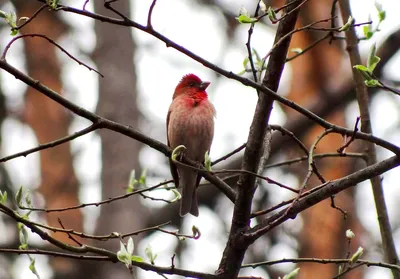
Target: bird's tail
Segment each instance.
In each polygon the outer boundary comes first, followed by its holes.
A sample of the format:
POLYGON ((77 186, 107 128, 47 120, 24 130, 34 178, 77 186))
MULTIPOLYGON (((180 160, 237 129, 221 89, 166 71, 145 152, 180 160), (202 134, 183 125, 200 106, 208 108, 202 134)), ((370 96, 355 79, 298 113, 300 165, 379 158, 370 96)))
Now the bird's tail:
POLYGON ((179 174, 179 184, 182 188, 182 195, 180 207, 180 216, 185 216, 188 212, 197 217, 199 215, 196 190, 198 182, 198 175, 197 171, 183 167, 181 167, 179 174))

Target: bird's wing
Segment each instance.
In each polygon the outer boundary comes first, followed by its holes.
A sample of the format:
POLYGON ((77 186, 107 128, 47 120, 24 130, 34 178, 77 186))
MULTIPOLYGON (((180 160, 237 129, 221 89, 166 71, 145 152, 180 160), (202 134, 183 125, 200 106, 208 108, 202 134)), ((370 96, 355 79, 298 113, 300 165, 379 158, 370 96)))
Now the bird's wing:
MULTIPOLYGON (((174 181, 176 188, 180 187, 179 186, 179 177, 177 169, 175 164, 174 163, 170 157, 169 159, 170 167, 170 171, 174 181)), ((166 124, 167 136, 167 143, 169 147, 171 147, 170 142, 168 135, 168 128, 170 117, 171 111, 169 110, 168 112, 166 124)))

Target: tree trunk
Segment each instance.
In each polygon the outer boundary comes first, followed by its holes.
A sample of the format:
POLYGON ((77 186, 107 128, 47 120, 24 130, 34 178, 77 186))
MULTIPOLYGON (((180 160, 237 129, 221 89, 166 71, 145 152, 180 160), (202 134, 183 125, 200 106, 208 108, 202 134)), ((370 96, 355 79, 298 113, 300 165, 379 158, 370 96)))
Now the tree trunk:
MULTIPOLYGON (((141 115, 137 105, 136 71, 133 62, 136 47, 131 34, 132 29, 96 21, 95 28, 97 43, 93 58, 99 70, 105 77, 99 79, 99 99, 96 113, 117 122, 128 124, 137 129, 141 115)), ((134 168, 138 177, 141 173, 139 161, 139 154, 142 144, 124 136, 110 131, 99 131, 102 143, 102 170, 101 175, 103 199, 123 194, 128 184, 130 171, 134 168)), ((125 233, 140 229, 145 227, 148 212, 141 204, 138 197, 134 196, 127 199, 111 203, 101 207, 101 211, 96 230, 96 234, 107 234, 113 232, 125 233)), ((96 278, 111 278, 115 279, 126 278, 131 278, 128 270, 123 268, 123 265, 117 265, 110 263, 104 263, 95 267, 96 278)), ((120 1, 113 3, 113 7, 124 13, 131 10, 129 1, 120 1)), ((103 8, 103 1, 94 1, 95 13, 107 14, 111 13, 103 8)), ((119 248, 119 241, 110 241, 102 245, 116 252, 119 248)), ((138 247, 139 236, 134 238, 135 247, 138 247)))
MULTIPOLYGON (((74 172, 72 155, 69 142, 59 146, 45 150, 40 152, 40 161, 41 181, 39 189, 45 200, 47 208, 56 208, 72 206, 79 204, 78 193, 79 183, 74 172)), ((28 87, 25 97, 25 110, 22 118, 33 130, 40 144, 49 142, 67 136, 70 122, 70 118, 66 109, 59 105, 42 94, 38 93, 35 89, 28 87)), ((25 55, 28 74, 39 81, 57 92, 62 92, 61 65, 57 58, 55 46, 41 38, 29 38, 24 39, 25 55)), ((35 18, 35 23, 27 25, 20 31, 25 34, 34 33, 44 34, 56 42, 67 30, 67 26, 58 17, 56 13, 44 11, 35 18)), ((60 227, 58 218, 66 228, 82 231, 82 216, 80 211, 66 211, 45 214, 46 221, 51 226, 60 227)), ((73 277, 80 273, 71 260, 63 258, 50 258, 52 267, 55 274, 54 278, 73 277)), ((18 15, 30 17, 41 5, 34 1, 19 0, 14 2, 18 15)), ((53 233, 52 236, 65 243, 76 245, 66 234, 58 233, 53 233)))
MULTIPOLYGON (((327 200, 302 213, 303 229, 299 237, 300 250, 299 257, 331 258, 342 258, 346 256, 347 250, 347 240, 345 236, 345 230, 352 229, 357 236, 352 242, 351 248, 354 253, 359 245, 359 238, 363 230, 356 215, 356 207, 354 199, 354 188, 335 197, 335 204, 348 212, 349 218, 345 220, 343 214, 331 207, 331 201, 327 200)), ((335 84, 340 84, 342 77, 348 69, 343 70, 338 67, 338 61, 342 60, 345 54, 340 41, 334 41, 330 46, 327 39, 313 49, 290 62, 292 72, 295 77, 292 81, 290 90, 287 98, 307 107, 321 99, 331 97, 320 94, 333 89, 335 84)), ((356 161, 349 159, 335 159, 319 160, 316 165, 326 180, 330 180, 342 177, 350 173, 356 161)), ((299 27, 321 19, 330 18, 332 1, 325 0, 311 3, 307 3, 301 11, 298 24, 299 27)), ((334 265, 319 265, 307 263, 299 263, 300 271, 298 278, 308 278, 333 277, 337 274, 338 268, 334 265)), ((304 49, 322 36, 319 32, 298 32, 292 38, 291 47, 304 49)), ((343 137, 336 135, 328 135, 317 145, 316 153, 322 153, 335 152, 343 143, 343 137)), ((309 149, 324 129, 315 125, 305 137, 301 139, 309 149)), ((338 111, 326 117, 327 121, 346 127, 344 109, 340 106, 338 111)), ((343 277, 355 279, 362 277, 362 269, 357 269, 343 277)), ((302 164, 303 169, 291 168, 298 176, 301 182, 304 178, 306 165, 302 164)), ((287 153, 291 157, 305 154, 300 152, 291 148, 287 153)), ((297 113, 284 107, 289 118, 297 117, 297 113)), ((307 185, 317 185, 322 183, 314 176, 307 185)), ((330 27, 327 23, 325 27, 330 27)))

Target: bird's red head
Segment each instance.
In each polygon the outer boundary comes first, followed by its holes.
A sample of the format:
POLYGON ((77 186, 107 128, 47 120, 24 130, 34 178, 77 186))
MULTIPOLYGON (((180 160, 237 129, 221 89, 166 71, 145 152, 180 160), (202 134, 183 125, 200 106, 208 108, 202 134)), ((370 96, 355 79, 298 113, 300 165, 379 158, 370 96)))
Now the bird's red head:
POLYGON ((173 99, 174 99, 180 95, 184 94, 190 96, 194 96, 198 94, 206 94, 205 89, 209 86, 210 82, 204 82, 197 76, 193 74, 188 74, 184 76, 183 77, 176 87, 173 97, 173 99))

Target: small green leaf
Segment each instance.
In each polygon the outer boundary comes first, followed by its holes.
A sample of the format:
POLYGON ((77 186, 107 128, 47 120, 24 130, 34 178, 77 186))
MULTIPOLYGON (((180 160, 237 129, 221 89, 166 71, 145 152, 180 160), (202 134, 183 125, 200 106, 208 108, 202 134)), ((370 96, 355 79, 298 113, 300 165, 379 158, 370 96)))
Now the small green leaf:
POLYGON ((175 202, 181 199, 181 194, 176 189, 172 189, 172 191, 175 197, 173 197, 175 198, 171 200, 171 203, 175 202))
POLYGON ((22 185, 17 192, 16 195, 15 199, 18 206, 21 206, 21 202, 23 195, 23 190, 22 185))
POLYGON ((18 225, 19 233, 19 239, 21 244, 20 249, 26 249, 28 244, 28 233, 24 225, 20 223, 22 225, 18 225), (22 247, 24 248, 21 248, 22 247))
POLYGON ((36 271, 35 264, 35 259, 32 257, 30 257, 31 262, 30 263, 29 268, 31 272, 37 276, 38 276, 37 269, 36 271))
POLYGON ((138 262, 144 262, 143 258, 139 256, 135 255, 134 255, 130 257, 131 261, 138 262))
POLYGON ((366 33, 365 34, 365 38, 366 40, 370 39, 373 35, 373 32, 368 32, 366 33))
POLYGON ((154 265, 155 263, 155 259, 156 259, 158 255, 153 253, 152 247, 149 244, 145 249, 145 253, 151 264, 154 265))
POLYGON ((151 258, 152 256, 152 249, 150 245, 148 245, 145 249, 145 253, 148 258, 151 258))
POLYGON ((366 39, 370 39, 373 35, 372 27, 371 24, 367 24, 369 25, 364 25, 363 28, 363 33, 366 38, 366 39))
POLYGON ((135 169, 133 169, 130 173, 128 187, 126 192, 129 193, 133 192, 135 190, 135 186, 139 183, 136 179, 135 176, 135 169))
POLYGON ((123 251, 119 251, 118 250, 117 255, 118 260, 124 263, 128 266, 130 263, 130 256, 125 253, 121 252, 123 251))
POLYGON ((132 237, 129 237, 127 245, 127 251, 131 256, 133 253, 134 247, 134 243, 132 237))
POLYGON ((285 279, 295 279, 297 276, 299 272, 300 268, 296 268, 296 269, 292 271, 288 274, 287 274, 282 278, 285 279))
POLYGON ((386 12, 384 11, 382 11, 378 13, 378 18, 379 22, 381 22, 385 20, 386 18, 386 12))
POLYGON ((145 169, 144 168, 139 179, 139 183, 142 185, 146 185, 146 182, 147 170, 145 169))
POLYGON ((119 252, 121 252, 123 254, 127 254, 128 253, 126 249, 125 245, 121 240, 120 242, 120 248, 119 252))
POLYGON ((380 87, 381 85, 381 84, 378 80, 374 79, 370 79, 372 80, 366 80, 364 81, 367 87, 380 87))
POLYGON ((363 248, 361 247, 359 247, 355 253, 354 253, 350 259, 350 264, 352 264, 358 260, 362 255, 363 253, 363 248))
POLYGON ((0 202, 1 204, 5 204, 7 201, 7 193, 5 190, 4 192, 0 191, 0 202))
POLYGON ((355 20, 350 16, 349 17, 346 23, 347 24, 345 24, 338 30, 341 31, 348 31, 349 29, 353 24, 355 20))
POLYGON ((378 12, 378 18, 379 22, 383 22, 381 21, 385 20, 386 16, 386 12, 383 10, 382 6, 379 2, 375 2, 375 7, 378 12))
POLYGON ((273 23, 276 23, 278 20, 275 12, 272 7, 269 7, 267 11, 268 16, 269 20, 273 23))
POLYGON ((135 169, 134 169, 132 170, 131 170, 129 178, 129 182, 128 185, 130 186, 138 182, 137 181, 135 178, 135 169))
POLYGON ((362 65, 356 65, 352 67, 354 68, 361 72, 369 72, 369 70, 366 66, 362 65))
POLYGON ((186 147, 184 145, 180 145, 176 147, 173 151, 171 157, 172 161, 177 161, 177 156, 179 156, 185 149, 186 151, 186 147))
POLYGON ((56 9, 58 5, 59 1, 60 0, 47 0, 47 4, 53 9, 56 9))
POLYGON ((242 64, 243 64, 243 68, 245 68, 246 70, 247 65, 249 62, 249 58, 250 57, 246 56, 243 61, 242 64))
POLYGON ((256 60, 257 61, 258 61, 262 60, 258 52, 255 48, 252 48, 252 55, 255 56, 256 60))
POLYGON ((6 19, 7 17, 7 13, 3 12, 5 11, 0 10, 0 18, 2 18, 6 19))
POLYGON ((377 44, 373 43, 370 48, 370 49, 367 61, 367 67, 370 68, 372 58, 376 56, 376 45, 377 44))
POLYGON ((246 73, 246 69, 243 70, 237 73, 237 75, 242 75, 246 73))
POLYGON ((31 208, 32 208, 32 204, 30 195, 30 191, 28 189, 25 195, 25 201, 28 207, 31 208))
POLYGON ((380 61, 381 60, 380 57, 376 56, 375 56, 371 58, 370 65, 368 65, 369 71, 372 73, 377 65, 380 61))
POLYGON ((369 81, 367 80, 372 80, 373 78, 368 68, 362 65, 356 65, 352 67, 359 71, 362 75, 364 79, 364 80, 369 81))
POLYGON ((204 164, 204 165, 207 171, 211 172, 212 171, 211 166, 211 160, 209 156, 209 152, 208 151, 205 153, 204 164))
POLYGON ((377 55, 376 57, 376 45, 375 43, 371 46, 367 61, 367 67, 370 73, 372 74, 375 68, 380 61, 380 59, 377 55))
POLYGON ((200 238, 201 234, 200 230, 195 226, 193 224, 192 228, 193 238, 196 239, 200 238))
POLYGON ((254 23, 258 21, 257 18, 255 18, 249 17, 245 15, 241 15, 238 17, 235 18, 237 19, 239 23, 247 24, 250 23, 254 23))

